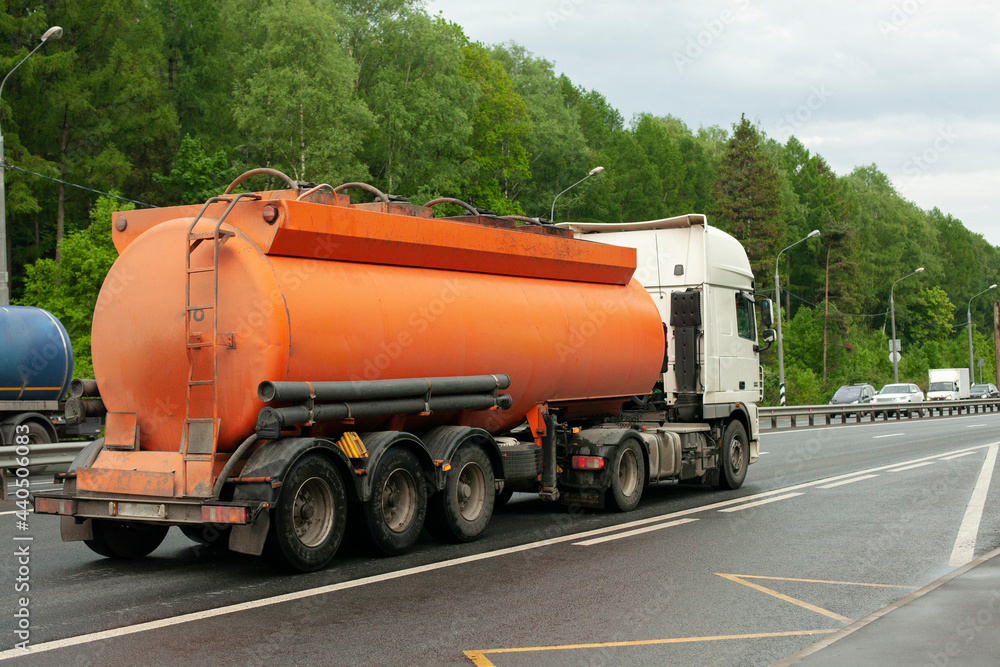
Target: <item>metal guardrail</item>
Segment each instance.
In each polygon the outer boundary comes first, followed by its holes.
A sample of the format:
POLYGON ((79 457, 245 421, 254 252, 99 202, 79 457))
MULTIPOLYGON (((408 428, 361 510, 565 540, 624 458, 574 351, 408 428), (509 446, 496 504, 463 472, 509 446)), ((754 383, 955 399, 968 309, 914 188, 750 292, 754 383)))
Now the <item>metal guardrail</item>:
POLYGON ((840 405, 820 405, 769 407, 760 407, 758 411, 759 421, 770 418, 770 428, 777 429, 778 418, 790 418, 790 429, 798 426, 798 418, 805 416, 808 420, 808 426, 816 426, 816 417, 822 417, 826 426, 835 423, 847 424, 850 417, 854 423, 873 423, 880 420, 886 422, 893 418, 898 421, 905 417, 910 419, 936 416, 940 417, 1000 411, 1000 399, 968 399, 956 401, 945 401, 941 400, 920 402, 876 403, 840 405), (839 422, 834 421, 839 416, 839 422))
MULTIPOLYGON (((80 451, 86 446, 90 444, 90 441, 71 441, 65 442, 29 445, 30 452, 28 456, 29 462, 29 467, 57 465, 69 465, 80 451)), ((7 481, 8 469, 13 469, 19 467, 16 454, 17 446, 0 446, 0 484, 3 488, 1 500, 7 500, 7 481)))

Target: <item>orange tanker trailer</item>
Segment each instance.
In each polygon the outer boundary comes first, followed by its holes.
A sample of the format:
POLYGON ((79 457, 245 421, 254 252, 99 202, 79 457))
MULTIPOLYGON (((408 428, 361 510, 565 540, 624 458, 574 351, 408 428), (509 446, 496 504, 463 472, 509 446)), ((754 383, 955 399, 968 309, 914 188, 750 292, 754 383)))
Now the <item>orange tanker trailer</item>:
POLYGON ((338 549, 349 514, 379 551, 392 555, 409 549, 425 524, 437 537, 474 540, 487 525, 498 497, 504 503, 513 490, 536 490, 546 499, 632 509, 648 481, 683 477, 683 450, 697 451, 698 463, 685 471, 700 477, 719 471, 708 450, 720 450, 709 425, 674 436, 644 434, 687 413, 663 401, 669 326, 648 288, 635 279, 635 249, 576 238, 572 229, 493 216, 467 206, 465 215, 434 218, 431 206, 414 206, 362 184, 304 187, 271 170, 254 170, 205 204, 115 213, 112 236, 119 255, 102 288, 93 319, 92 348, 96 382, 75 382, 70 409, 82 414, 98 400, 108 412, 105 437, 84 449, 64 478, 63 493, 37 496, 36 511, 61 515, 63 540, 80 540, 105 557, 141 557, 157 547, 172 524, 202 543, 226 540, 233 550, 269 556, 297 570, 325 567, 338 549), (231 194, 244 177, 264 171, 288 181, 286 190, 231 194), (358 186, 373 191, 375 202, 352 205, 343 191, 358 186), (669 473, 662 451, 677 459, 669 473))

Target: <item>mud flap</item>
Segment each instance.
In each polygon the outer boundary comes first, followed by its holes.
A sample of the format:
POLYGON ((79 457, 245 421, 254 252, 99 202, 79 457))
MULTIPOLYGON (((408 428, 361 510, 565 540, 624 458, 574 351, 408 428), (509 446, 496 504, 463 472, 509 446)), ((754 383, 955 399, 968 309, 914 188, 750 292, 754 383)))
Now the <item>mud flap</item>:
POLYGON ((90 540, 94 540, 92 519, 85 519, 79 522, 73 516, 60 516, 60 531, 62 541, 66 542, 90 540))
POLYGON ((244 525, 234 525, 231 531, 229 541, 229 549, 236 552, 257 556, 261 555, 269 531, 270 511, 264 510, 259 513, 253 524, 244 525))

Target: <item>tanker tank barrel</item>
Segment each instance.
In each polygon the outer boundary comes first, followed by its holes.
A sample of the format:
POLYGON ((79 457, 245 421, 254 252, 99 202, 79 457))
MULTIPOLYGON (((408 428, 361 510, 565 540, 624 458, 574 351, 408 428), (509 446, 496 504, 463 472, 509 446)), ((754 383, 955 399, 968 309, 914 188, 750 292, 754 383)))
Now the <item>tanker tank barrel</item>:
POLYGON ((99 390, 96 380, 92 379, 73 379, 69 386, 69 393, 72 398, 95 398, 100 396, 99 390))
POLYGON ((510 377, 503 374, 491 375, 396 379, 364 381, 316 382, 261 382, 258 388, 258 396, 262 401, 300 402, 307 401, 312 397, 318 402, 360 401, 423 397, 429 394, 433 396, 486 393, 509 388, 510 377))
POLYGON ((406 414, 421 414, 431 412, 469 410, 483 410, 492 408, 507 409, 513 405, 512 396, 504 394, 495 396, 491 393, 467 394, 432 396, 428 401, 421 397, 398 398, 386 400, 370 400, 316 405, 311 409, 307 406, 299 405, 280 408, 265 407, 258 414, 256 432, 259 437, 271 439, 279 437, 282 429, 295 425, 349 419, 361 419, 406 414))

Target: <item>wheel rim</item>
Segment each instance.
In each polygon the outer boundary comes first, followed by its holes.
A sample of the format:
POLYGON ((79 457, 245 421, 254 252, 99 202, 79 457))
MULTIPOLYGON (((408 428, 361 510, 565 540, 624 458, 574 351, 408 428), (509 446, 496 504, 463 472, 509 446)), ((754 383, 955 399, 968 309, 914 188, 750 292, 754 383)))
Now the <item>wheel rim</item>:
POLYGON ((621 493, 626 497, 632 496, 638 486, 638 465, 634 451, 630 448, 626 448, 620 453, 618 464, 618 483, 621 493))
POLYGON ((323 543, 329 535, 334 524, 335 508, 332 490, 327 482, 318 477, 313 477, 306 480, 298 489, 293 502, 292 515, 293 528, 297 537, 302 544, 308 547, 315 547, 323 543))
POLYGON ((456 488, 457 498, 457 506, 462 517, 468 521, 473 521, 481 515, 486 499, 486 488, 485 477, 482 470, 478 464, 469 461, 462 469, 459 475, 456 488))
POLYGON ((730 452, 730 468, 733 473, 737 475, 740 473, 743 467, 743 459, 744 445, 739 437, 734 436, 731 441, 729 446, 730 452))
POLYGON ((397 468, 390 473, 383 487, 382 494, 382 504, 383 520, 390 530, 397 533, 404 532, 411 523, 416 512, 417 502, 417 489, 414 479, 408 471, 402 468, 397 468))

